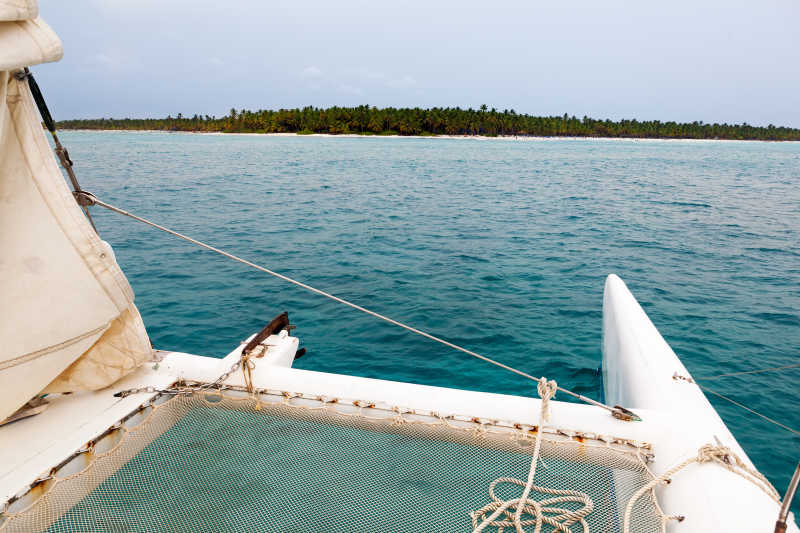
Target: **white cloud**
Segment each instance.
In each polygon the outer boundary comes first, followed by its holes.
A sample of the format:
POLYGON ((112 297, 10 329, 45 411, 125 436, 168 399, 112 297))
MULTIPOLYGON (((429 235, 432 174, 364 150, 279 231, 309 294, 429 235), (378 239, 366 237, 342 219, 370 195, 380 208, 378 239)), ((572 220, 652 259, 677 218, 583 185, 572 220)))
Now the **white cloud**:
POLYGON ((98 65, 109 66, 114 66, 119 64, 107 54, 99 53, 101 54, 96 54, 90 57, 88 60, 89 63, 93 63, 98 65))
POLYGON ((340 70, 324 71, 316 65, 309 65, 299 72, 299 78, 304 80, 306 86, 309 90, 318 91, 328 90, 351 95, 362 96, 368 92, 372 94, 375 90, 388 89, 410 89, 417 86, 417 82, 415 78, 408 74, 400 76, 391 75, 379 70, 374 70, 367 67, 348 68, 340 70))
POLYGON ((411 75, 407 74, 397 77, 381 71, 372 70, 367 67, 362 67, 352 70, 349 74, 354 79, 358 79, 363 82, 380 87, 399 89, 409 88, 417 84, 416 80, 411 75))
POLYGON ((305 79, 316 79, 321 78, 323 74, 322 70, 315 66, 311 65, 303 69, 301 73, 301 77, 305 79))
POLYGON ((139 62, 136 58, 126 55, 117 50, 106 50, 106 51, 93 54, 86 57, 83 62, 86 67, 113 70, 122 70, 138 66, 139 62))
POLYGON ((406 75, 400 78, 388 80, 386 84, 389 87, 398 89, 414 87, 417 83, 413 77, 409 75, 406 75))
POLYGON ((362 68, 355 69, 352 73, 353 76, 364 80, 375 81, 383 81, 386 79, 386 75, 382 72, 378 71, 374 71, 366 67, 360 67, 362 68))
POLYGON ((340 84, 337 88, 338 91, 343 93, 355 95, 360 96, 364 94, 364 92, 361 88, 348 84, 340 84))

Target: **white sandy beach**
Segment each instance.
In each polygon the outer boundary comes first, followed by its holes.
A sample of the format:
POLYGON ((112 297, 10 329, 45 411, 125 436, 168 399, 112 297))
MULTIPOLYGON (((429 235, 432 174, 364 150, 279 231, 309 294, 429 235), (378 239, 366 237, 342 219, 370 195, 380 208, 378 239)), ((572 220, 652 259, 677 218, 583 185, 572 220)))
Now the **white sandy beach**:
POLYGON ((226 136, 283 137, 320 137, 343 138, 376 139, 384 138, 395 139, 451 139, 485 141, 509 141, 530 142, 553 141, 603 141, 626 142, 666 142, 719 143, 729 142, 736 143, 748 142, 759 143, 792 142, 796 141, 752 140, 722 139, 691 139, 657 138, 609 137, 546 136, 523 136, 501 135, 496 136, 470 135, 380 135, 342 134, 315 133, 311 134, 285 133, 214 132, 184 131, 149 130, 84 129, 63 129, 62 131, 89 132, 123 133, 145 133, 226 136))

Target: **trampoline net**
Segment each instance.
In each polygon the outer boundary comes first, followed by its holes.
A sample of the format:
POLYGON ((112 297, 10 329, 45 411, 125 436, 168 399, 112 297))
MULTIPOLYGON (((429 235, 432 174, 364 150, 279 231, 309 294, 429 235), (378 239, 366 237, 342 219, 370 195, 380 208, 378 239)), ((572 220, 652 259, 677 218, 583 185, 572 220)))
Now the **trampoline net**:
MULTIPOLYGON (((350 402, 264 394, 256 399, 232 390, 223 394, 161 395, 53 471, 54 475, 8 506, 0 516, 0 532, 35 531, 218 531, 255 530, 275 532, 335 531, 416 532, 466 532, 474 529, 472 513, 491 502, 488 489, 496 478, 528 479, 536 428, 463 421, 350 402)), ((544 434, 535 485, 585 492, 592 500, 594 509, 584 518, 590 532, 621 532, 623 513, 631 495, 651 479, 638 449, 623 450, 603 441, 544 434)), ((640 498, 634 509, 631 529, 637 533, 661 531, 662 520, 654 498, 640 498)), ((522 487, 505 481, 496 485, 495 494, 500 499, 520 498, 522 487)), ((583 532, 584 526, 578 522, 567 525, 570 532, 583 532)), ((579 507, 570 501, 559 505, 572 511, 579 507)), ((531 500, 553 497, 532 491, 531 500)), ((544 523, 542 532, 559 530, 544 523)), ((502 531, 502 527, 492 526, 483 531, 502 531)))

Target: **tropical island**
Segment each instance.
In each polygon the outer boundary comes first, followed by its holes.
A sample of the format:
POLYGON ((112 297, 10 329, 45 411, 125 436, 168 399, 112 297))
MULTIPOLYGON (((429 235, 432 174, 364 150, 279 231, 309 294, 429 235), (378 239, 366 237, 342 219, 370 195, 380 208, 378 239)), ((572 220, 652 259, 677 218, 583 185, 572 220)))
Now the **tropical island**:
POLYGON ((741 124, 710 124, 696 121, 691 123, 627 120, 613 121, 571 116, 535 116, 517 113, 513 109, 500 111, 484 105, 477 109, 445 108, 380 108, 363 105, 355 107, 340 107, 320 108, 309 106, 299 109, 261 110, 255 111, 231 109, 228 115, 219 118, 207 115, 184 116, 179 113, 176 117, 138 119, 132 118, 117 119, 111 118, 65 120, 58 122, 58 128, 65 129, 113 130, 151 130, 210 133, 269 133, 431 136, 490 136, 595 137, 630 138, 759 140, 778 141, 800 141, 800 129, 770 125, 764 127, 741 124))

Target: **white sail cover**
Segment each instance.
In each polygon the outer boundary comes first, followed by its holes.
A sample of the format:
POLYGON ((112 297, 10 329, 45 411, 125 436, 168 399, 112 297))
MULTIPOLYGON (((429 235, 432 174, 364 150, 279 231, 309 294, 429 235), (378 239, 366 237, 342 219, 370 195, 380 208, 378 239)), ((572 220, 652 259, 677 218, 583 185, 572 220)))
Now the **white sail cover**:
POLYGON ((38 17, 34 0, 0 0, 0 342, 0 422, 42 392, 61 392, 103 389, 151 357, 151 346, 139 314, 133 303, 134 295, 110 248, 93 230, 75 201, 62 175, 41 124, 39 115, 26 80, 17 80, 12 73, 20 68, 43 62, 58 60, 62 54, 61 42, 51 29, 38 17))
POLYGON ((59 60, 63 54, 61 43, 56 35, 38 16, 38 10, 35 0, 0 0, 0 71, 12 71, 16 69, 41 63, 59 60))

